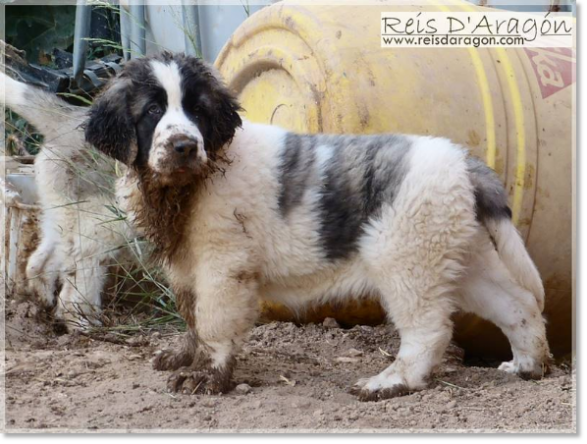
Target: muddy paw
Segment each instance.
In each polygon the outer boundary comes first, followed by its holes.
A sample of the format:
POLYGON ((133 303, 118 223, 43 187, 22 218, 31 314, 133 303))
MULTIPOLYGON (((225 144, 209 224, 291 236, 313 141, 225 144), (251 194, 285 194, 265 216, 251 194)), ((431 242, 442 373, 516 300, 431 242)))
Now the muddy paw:
POLYGON ((196 334, 192 331, 188 331, 182 337, 176 349, 166 349, 157 352, 152 360, 153 369, 161 371, 174 371, 184 367, 188 367, 193 365, 197 354, 197 345, 198 343, 196 334))
POLYGON ((358 397, 359 401, 366 402, 378 401, 406 395, 412 391, 405 385, 403 384, 394 385, 390 387, 371 390, 359 384, 357 384, 350 389, 350 393, 358 397))
POLYGON ((174 371, 192 364, 194 358, 192 354, 184 350, 179 351, 171 349, 167 349, 157 352, 152 361, 153 369, 160 371, 174 371))
POLYGON ((527 362, 517 362, 513 361, 504 362, 497 368, 500 370, 509 373, 518 375, 521 378, 525 380, 539 380, 549 373, 549 367, 547 363, 540 364, 536 363, 532 360, 527 360, 527 362))
POLYGON ((210 368, 200 370, 196 370, 190 367, 184 367, 179 369, 170 376, 167 383, 167 387, 170 392, 189 394, 215 394, 226 393, 232 389, 232 385, 229 378, 224 375, 222 371, 210 368))

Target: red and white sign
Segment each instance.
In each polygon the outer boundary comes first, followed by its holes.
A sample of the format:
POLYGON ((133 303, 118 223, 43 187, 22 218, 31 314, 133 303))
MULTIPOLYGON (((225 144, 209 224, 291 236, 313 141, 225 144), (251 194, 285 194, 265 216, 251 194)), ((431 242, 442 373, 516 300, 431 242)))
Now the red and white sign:
POLYGON ((575 54, 573 50, 569 48, 524 48, 529 58, 541 90, 542 98, 544 99, 569 86, 574 82, 575 54))

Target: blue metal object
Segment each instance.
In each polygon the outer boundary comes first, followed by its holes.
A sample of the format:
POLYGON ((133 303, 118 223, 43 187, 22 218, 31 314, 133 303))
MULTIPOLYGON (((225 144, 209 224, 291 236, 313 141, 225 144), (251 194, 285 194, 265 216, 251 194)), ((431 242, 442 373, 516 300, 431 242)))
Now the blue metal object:
MULTIPOLYGON (((214 62, 220 51, 236 29, 252 14, 265 6, 259 4, 247 6, 244 1, 242 5, 206 4, 192 6, 199 10, 201 47, 202 56, 209 62, 214 62)), ((267 4, 272 3, 267 0, 267 4)))
MULTIPOLYGON (((120 5, 120 33, 124 61, 166 49, 180 51, 205 58, 212 63, 232 33, 251 14, 274 1, 268 0, 248 7, 246 0, 243 4, 223 5, 199 5, 187 0, 182 0, 181 5, 164 5, 146 0, 142 5, 130 0, 126 5, 120 5)), ((74 46, 74 71, 76 82, 80 82, 84 74, 84 70, 91 24, 91 9, 86 0, 77 0, 74 46)))
POLYGON ((119 13, 120 21, 120 27, 121 43, 123 51, 123 57, 125 61, 130 60, 131 56, 129 49, 130 49, 130 44, 131 34, 130 30, 131 26, 131 19, 129 14, 121 4, 120 7, 119 13))
POLYGON ((91 8, 86 4, 86 0, 78 0, 76 11, 74 36, 73 59, 73 76, 78 85, 81 81, 85 66, 88 42, 87 39, 90 33, 91 19, 91 8))
POLYGON ((199 11, 197 5, 186 5, 182 5, 184 31, 185 53, 191 55, 202 56, 201 50, 202 46, 199 21, 199 11))
POLYGON ((265 6, 271 4, 274 0, 254 1, 255 5, 249 6, 246 0, 241 4, 203 4, 199 5, 189 0, 183 0, 177 4, 164 4, 153 1, 145 1, 142 7, 121 6, 120 23, 122 44, 125 49, 125 60, 143 54, 148 55, 164 49, 181 52, 202 57, 208 61, 213 62, 224 45, 236 28, 253 13, 265 6), (142 37, 137 35, 139 28, 142 33, 142 37), (130 54, 126 51, 128 47, 130 54))
POLYGON ((146 33, 145 24, 145 6, 141 4, 129 4, 130 20, 130 54, 131 58, 144 55, 146 54, 146 41, 145 37, 146 33))

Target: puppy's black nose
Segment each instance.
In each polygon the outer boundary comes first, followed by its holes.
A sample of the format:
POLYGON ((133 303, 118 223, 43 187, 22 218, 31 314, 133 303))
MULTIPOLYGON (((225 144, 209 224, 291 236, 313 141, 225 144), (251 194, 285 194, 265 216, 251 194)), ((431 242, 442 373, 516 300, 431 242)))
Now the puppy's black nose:
POLYGON ((187 157, 195 153, 196 153, 198 145, 196 141, 189 139, 181 139, 183 140, 178 140, 173 143, 173 148, 177 153, 187 157))

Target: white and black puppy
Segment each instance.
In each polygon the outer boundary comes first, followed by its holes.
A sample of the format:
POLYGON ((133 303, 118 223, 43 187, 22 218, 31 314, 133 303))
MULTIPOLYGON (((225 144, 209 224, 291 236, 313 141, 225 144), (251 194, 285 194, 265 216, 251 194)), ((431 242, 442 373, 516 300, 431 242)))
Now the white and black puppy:
POLYGON ((85 130, 88 143, 130 167, 118 184, 119 201, 136 227, 155 244, 157 255, 164 264, 189 330, 182 347, 159 354, 153 363, 157 369, 177 370, 169 379, 170 389, 193 393, 228 392, 237 351, 258 316, 260 299, 279 302, 298 309, 309 304, 377 294, 401 336, 401 347, 395 361, 378 375, 358 381, 354 389, 361 400, 384 399, 422 388, 450 342, 452 330, 451 314, 459 309, 472 312, 496 323, 510 340, 514 358, 499 368, 526 377, 542 377, 550 355, 542 315, 544 292, 540 277, 511 221, 505 193, 496 175, 480 161, 446 139, 398 135, 364 136, 298 135, 276 127, 240 121, 238 103, 211 68, 196 58, 166 53, 130 62, 91 108, 85 130))
POLYGON ((375 376, 358 381, 354 389, 362 400, 384 399, 424 387, 432 370, 440 361, 452 334, 451 314, 460 308, 495 322, 511 341, 514 359, 499 368, 531 378, 542 377, 550 355, 543 318, 544 292, 540 277, 512 223, 504 188, 492 170, 447 139, 400 135, 360 136, 294 134, 278 127, 241 122, 238 103, 211 68, 196 58, 167 53, 130 62, 93 106, 86 129, 87 141, 130 167, 118 190, 120 199, 134 223, 153 241, 177 296, 178 305, 189 326, 186 343, 176 351, 164 351, 155 360, 155 368, 178 370, 170 379, 170 388, 187 392, 225 392, 231 388, 231 375, 239 347, 258 316, 260 298, 294 307, 376 293, 402 338, 401 348, 393 364, 375 376))
POLYGON ((112 261, 120 247, 125 245, 128 234, 128 227, 112 209, 114 202, 114 161, 98 152, 86 143, 81 125, 86 122, 88 109, 70 105, 54 95, 41 89, 18 81, 0 72, 0 103, 4 103, 32 124, 46 138, 42 149, 35 159, 35 178, 42 210, 40 244, 28 260, 26 274, 30 290, 37 295, 42 303, 50 307, 55 307, 55 317, 71 329, 83 328, 88 325, 99 321, 101 308, 101 294, 105 280, 107 267, 112 261), (56 296, 60 282, 61 286, 60 293, 56 296))

